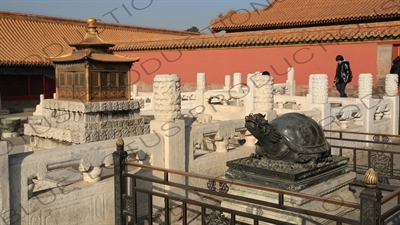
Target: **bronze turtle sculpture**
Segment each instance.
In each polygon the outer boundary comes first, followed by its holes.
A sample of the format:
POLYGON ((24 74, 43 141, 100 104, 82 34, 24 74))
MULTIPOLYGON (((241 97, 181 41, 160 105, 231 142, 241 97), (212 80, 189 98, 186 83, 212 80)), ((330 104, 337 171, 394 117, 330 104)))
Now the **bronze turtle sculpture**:
POLYGON ((324 133, 321 127, 314 120, 309 117, 299 113, 288 113, 280 116, 273 120, 269 123, 262 114, 251 114, 245 117, 245 126, 248 130, 257 140, 255 154, 250 155, 254 158, 260 159, 265 156, 268 159, 304 164, 305 168, 311 169, 316 167, 317 163, 322 162, 331 162, 332 160, 331 149, 330 144, 326 141, 324 133))

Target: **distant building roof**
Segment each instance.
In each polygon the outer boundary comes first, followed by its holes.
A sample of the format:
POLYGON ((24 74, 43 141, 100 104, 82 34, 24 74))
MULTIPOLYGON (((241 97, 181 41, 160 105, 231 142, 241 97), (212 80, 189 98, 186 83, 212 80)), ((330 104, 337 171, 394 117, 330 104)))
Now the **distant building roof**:
POLYGON ((161 38, 157 40, 142 42, 116 42, 113 48, 116 51, 152 51, 182 49, 228 48, 235 47, 258 46, 271 46, 282 45, 305 44, 335 43, 340 42, 356 42, 369 41, 394 40, 400 38, 400 21, 395 21, 391 22, 384 22, 364 24, 342 25, 338 25, 315 27, 296 28, 286 29, 245 32, 218 34, 205 34, 193 36, 166 38, 161 38))
POLYGON ((218 17, 210 21, 211 27, 216 32, 223 30, 230 32, 252 30, 284 28, 311 26, 333 25, 337 24, 356 23, 384 21, 396 20, 400 20, 400 13, 398 1, 361 0, 272 0, 272 3, 261 9, 256 8, 257 4, 248 3, 254 8, 254 11, 246 11, 242 10, 238 11, 231 10, 224 14, 220 13, 218 17))
MULTIPOLYGON (((59 57, 72 52, 72 48, 68 44, 75 43, 80 44, 86 32, 86 20, 70 19, 12 12, 0 11, 0 65, 5 66, 50 66, 51 62, 49 58, 59 57)), ((98 23, 99 36, 111 47, 109 42, 114 43, 121 40, 135 42, 147 41, 157 38, 172 38, 178 36, 198 35, 197 33, 144 27, 123 25, 107 23, 98 23)))

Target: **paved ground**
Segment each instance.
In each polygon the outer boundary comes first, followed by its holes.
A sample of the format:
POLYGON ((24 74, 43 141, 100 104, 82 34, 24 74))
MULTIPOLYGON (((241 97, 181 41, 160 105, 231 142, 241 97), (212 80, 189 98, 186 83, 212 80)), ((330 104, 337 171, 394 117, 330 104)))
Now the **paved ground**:
MULTIPOLYGON (((24 152, 24 145, 29 144, 29 137, 27 136, 17 136, 19 137, 9 138, 1 138, 2 141, 6 141, 8 143, 9 153, 10 154, 14 154, 22 152, 24 152)), ((10 114, 0 115, 0 119, 6 118, 15 117, 21 118, 21 122, 22 122, 21 126, 20 133, 23 134, 23 123, 27 123, 27 121, 28 117, 33 115, 33 112, 26 112, 24 113, 16 113, 10 114)), ((1 130, 0 132, 0 138, 1 136, 1 130)))

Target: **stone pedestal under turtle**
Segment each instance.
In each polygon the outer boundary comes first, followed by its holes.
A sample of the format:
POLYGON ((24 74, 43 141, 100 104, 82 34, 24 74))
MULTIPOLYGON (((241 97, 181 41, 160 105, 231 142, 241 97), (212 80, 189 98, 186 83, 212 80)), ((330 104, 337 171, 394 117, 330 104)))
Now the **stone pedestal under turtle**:
POLYGON ((322 162, 326 163, 332 161, 331 149, 330 144, 326 141, 324 133, 318 123, 309 117, 299 113, 288 113, 280 116, 273 120, 269 123, 262 114, 251 114, 245 117, 245 126, 248 130, 257 140, 255 154, 253 152, 252 157, 260 159, 264 157, 270 159, 303 164, 305 168, 311 169, 316 167, 317 163, 322 162))

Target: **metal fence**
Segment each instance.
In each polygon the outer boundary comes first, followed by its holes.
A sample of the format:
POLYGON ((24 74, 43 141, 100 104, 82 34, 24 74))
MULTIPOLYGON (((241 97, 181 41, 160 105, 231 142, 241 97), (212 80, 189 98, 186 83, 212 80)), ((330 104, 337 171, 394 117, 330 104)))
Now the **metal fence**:
MULTIPOLYGON (((351 160, 349 163, 350 169, 360 175, 364 175, 364 174, 368 168, 373 168, 379 175, 379 188, 386 191, 393 191, 398 188, 400 188, 400 165, 396 168, 396 162, 400 160, 400 136, 396 135, 373 133, 367 133, 346 131, 328 130, 324 130, 327 134, 327 139, 331 144, 332 149, 338 150, 338 154, 342 156, 350 156, 351 160)), ((356 180, 352 185, 362 186, 364 185, 361 180, 356 180)))
MULTIPOLYGON (((127 153, 124 149, 123 142, 121 138, 117 143, 117 151, 113 152, 115 173, 115 224, 119 225, 134 224, 143 224, 145 220, 147 224, 153 224, 157 218, 157 209, 163 212, 163 224, 189 224, 188 219, 195 215, 199 223, 191 224, 241 224, 243 217, 252 224, 258 224, 264 222, 271 224, 297 224, 290 222, 286 222, 264 215, 257 210, 249 211, 237 210, 225 207, 220 204, 212 204, 204 200, 209 199, 239 201, 255 207, 252 208, 262 207, 285 214, 296 215, 306 220, 318 218, 331 222, 330 224, 376 225, 385 224, 385 220, 392 217, 400 212, 400 188, 391 187, 392 192, 383 197, 380 185, 376 187, 364 187, 359 196, 360 200, 358 203, 348 202, 335 199, 316 196, 274 188, 236 181, 173 170, 135 163, 127 162, 127 153), (285 204, 285 198, 296 197, 308 202, 315 201, 349 208, 357 216, 353 217, 342 215, 332 215, 326 212, 309 210, 302 207, 295 207, 285 204), (257 191, 273 193, 278 196, 277 202, 270 202, 229 193, 232 186, 252 189, 257 191), (170 214, 173 205, 178 205, 182 211, 179 222, 172 221, 170 214), (158 176, 149 176, 142 173, 135 173, 129 172, 133 167, 142 171, 151 171, 147 174, 158 174, 158 176), (397 204, 382 211, 382 205, 395 201, 397 196, 397 204), (205 185, 201 186, 191 184, 190 179, 202 180, 205 185), (143 182, 151 183, 153 188, 146 188, 138 185, 143 182), (138 208, 145 208, 145 213, 141 218, 138 214, 138 208), (138 195, 144 196, 145 201, 138 202, 138 195), (155 198, 162 199, 162 204, 153 202, 155 198), (177 182, 175 177, 181 177, 182 182, 177 182), (194 197, 200 195, 204 198, 194 197), (164 190, 174 190, 168 192, 164 190)), ((348 149, 352 150, 354 155, 352 167, 355 172, 360 174, 365 170, 359 168, 358 162, 362 162, 355 156, 360 151, 367 151, 368 157, 383 151, 391 156, 398 153, 389 149, 375 150, 367 148, 354 148, 333 144, 331 148, 338 148, 341 153, 348 149)), ((366 133, 327 131, 333 133, 337 132, 337 137, 331 134, 330 140, 345 140, 344 133, 362 135, 366 133)), ((396 178, 392 157, 390 171, 386 178, 391 179, 396 178)), ((375 166, 372 159, 366 162, 366 168, 375 166)), ((346 141, 356 141, 356 139, 346 139, 346 141)), ((367 140, 358 140, 367 143, 371 143, 367 140)), ((391 142, 387 140, 386 144, 391 142)))

